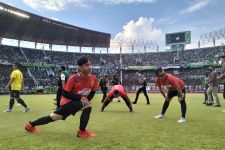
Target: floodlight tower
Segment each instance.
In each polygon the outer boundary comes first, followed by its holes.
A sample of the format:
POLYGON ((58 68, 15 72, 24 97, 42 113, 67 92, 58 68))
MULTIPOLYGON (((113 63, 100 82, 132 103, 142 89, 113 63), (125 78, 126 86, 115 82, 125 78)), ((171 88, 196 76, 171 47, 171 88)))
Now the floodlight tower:
POLYGON ((115 47, 119 46, 120 52, 120 61, 119 59, 120 65, 120 78, 122 84, 122 73, 123 75, 122 70, 123 63, 122 60, 122 53, 123 47, 125 43, 126 42, 124 38, 119 37, 115 37, 112 41, 112 43, 111 41, 112 45, 117 46, 115 47))
POLYGON ((144 48, 144 53, 146 53, 146 50, 149 42, 145 40, 141 39, 140 42, 141 46, 145 47, 144 48))
POLYGON ((199 47, 200 49, 201 45, 203 45, 207 43, 213 42, 213 46, 216 46, 216 40, 218 40, 225 39, 225 28, 223 28, 221 29, 207 33, 201 35, 198 44, 199 42, 199 47))
POLYGON ((138 44, 138 40, 134 38, 130 38, 132 39, 128 39, 128 45, 131 46, 132 52, 133 54, 134 52, 134 47, 138 44))

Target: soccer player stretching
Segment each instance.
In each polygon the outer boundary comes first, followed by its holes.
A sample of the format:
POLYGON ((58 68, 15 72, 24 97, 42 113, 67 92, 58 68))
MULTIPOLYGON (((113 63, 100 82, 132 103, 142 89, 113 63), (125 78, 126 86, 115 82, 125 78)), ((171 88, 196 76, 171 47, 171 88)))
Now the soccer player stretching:
POLYGON ((130 110, 130 112, 133 112, 132 105, 130 100, 125 91, 123 86, 121 85, 114 85, 111 89, 104 101, 103 104, 102 109, 101 107, 101 112, 103 112, 106 106, 111 102, 113 98, 119 98, 117 97, 121 96, 130 110))
POLYGON ((54 121, 61 120, 65 120, 68 116, 73 115, 77 112, 81 110, 82 110, 82 113, 80 117, 80 125, 79 129, 77 133, 77 137, 94 137, 97 135, 87 131, 86 128, 87 125, 90 117, 92 107, 90 102, 94 96, 95 92, 98 87, 98 83, 96 77, 93 75, 91 75, 92 66, 89 58, 85 56, 81 56, 78 60, 77 63, 79 67, 79 73, 70 76, 65 85, 62 97, 60 103, 61 106, 54 112, 47 116, 38 119, 34 121, 30 122, 26 124, 25 129, 30 132, 39 132, 36 128, 36 126, 47 124, 54 121))
POLYGON ((181 123, 186 122, 185 116, 186 114, 186 108, 187 110, 185 99, 185 85, 184 81, 170 74, 163 72, 165 71, 161 68, 157 68, 155 72, 157 77, 156 81, 156 85, 157 85, 159 89, 161 94, 162 94, 165 99, 165 101, 162 110, 161 114, 158 115, 153 118, 159 119, 160 118, 164 118, 164 115, 169 105, 171 100, 174 96, 178 96, 179 101, 181 105, 182 117, 178 122, 181 123), (162 86, 164 86, 168 88, 168 91, 167 96, 164 92, 162 88, 162 86))

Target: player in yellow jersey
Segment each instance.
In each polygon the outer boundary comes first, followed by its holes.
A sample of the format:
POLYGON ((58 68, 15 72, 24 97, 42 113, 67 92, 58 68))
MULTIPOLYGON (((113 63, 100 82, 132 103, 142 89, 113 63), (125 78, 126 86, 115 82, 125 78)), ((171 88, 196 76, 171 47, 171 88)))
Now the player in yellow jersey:
POLYGON ((13 66, 13 70, 10 76, 10 80, 6 86, 5 89, 9 89, 10 86, 11 89, 10 94, 9 109, 8 109, 3 112, 12 112, 12 108, 14 104, 14 99, 16 99, 18 103, 19 103, 25 108, 24 112, 26 112, 30 110, 30 107, 27 106, 23 100, 23 99, 20 98, 20 91, 23 90, 24 83, 23 82, 23 75, 19 68, 20 67, 20 63, 15 62, 13 66))

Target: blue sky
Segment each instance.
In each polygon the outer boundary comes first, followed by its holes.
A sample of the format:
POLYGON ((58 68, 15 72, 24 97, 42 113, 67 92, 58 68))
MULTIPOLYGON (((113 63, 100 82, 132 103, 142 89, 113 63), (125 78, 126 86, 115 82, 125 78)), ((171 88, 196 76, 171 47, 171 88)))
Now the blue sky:
POLYGON ((99 31, 110 33, 113 36, 120 36, 131 39, 155 40, 159 45, 161 50, 165 49, 165 33, 184 31, 189 30, 192 32, 192 45, 189 45, 190 48, 197 47, 197 43, 201 34, 210 32, 225 27, 225 8, 224 10, 225 0, 0 0, 1 2, 9 4, 13 6, 44 17, 53 18, 57 20, 77 26, 99 31))

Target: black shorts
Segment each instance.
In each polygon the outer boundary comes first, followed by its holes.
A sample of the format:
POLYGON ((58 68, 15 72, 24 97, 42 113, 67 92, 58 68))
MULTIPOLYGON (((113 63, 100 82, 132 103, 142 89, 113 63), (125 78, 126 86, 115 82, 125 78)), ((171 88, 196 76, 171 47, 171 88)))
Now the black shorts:
POLYGON ((141 86, 143 87, 139 88, 137 92, 143 92, 141 91, 146 92, 146 87, 145 86, 141 86))
MULTIPOLYGON (((170 90, 169 90, 167 94, 168 98, 171 99, 175 96, 178 96, 178 92, 175 90, 176 91, 170 90)), ((182 92, 184 96, 184 101, 185 99, 185 89, 182 89, 182 92)))
POLYGON ((101 87, 102 92, 104 93, 108 91, 108 87, 101 87))
POLYGON ((60 115, 64 116, 63 117, 63 121, 64 120, 70 115, 75 115, 76 111, 77 112, 83 108, 83 105, 81 101, 71 101, 59 107, 54 113, 60 115))
POLYGON ((19 99, 20 97, 20 91, 18 90, 11 90, 10 93, 10 98, 14 98, 19 99))

